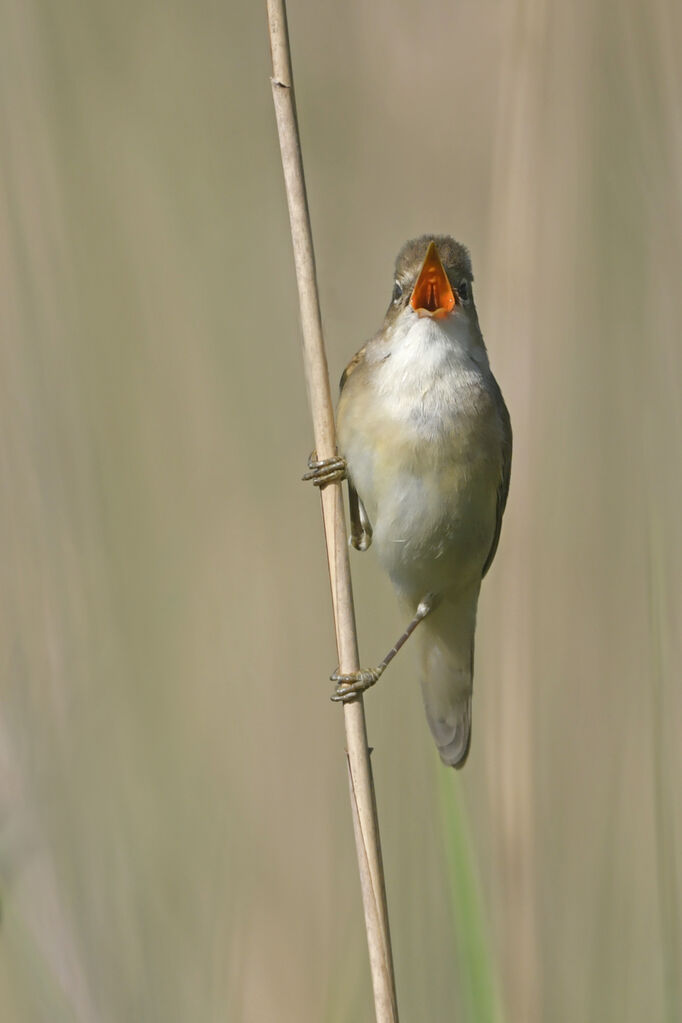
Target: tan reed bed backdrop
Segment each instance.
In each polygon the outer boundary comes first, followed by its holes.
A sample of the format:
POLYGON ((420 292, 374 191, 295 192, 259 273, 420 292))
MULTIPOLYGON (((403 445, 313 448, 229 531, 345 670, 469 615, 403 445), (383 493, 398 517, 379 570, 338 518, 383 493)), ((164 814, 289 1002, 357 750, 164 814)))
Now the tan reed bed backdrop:
MULTIPOLYGON (((0 1019, 9 1023, 80 1021, 370 1021, 372 1003, 345 781, 339 766, 341 720, 324 683, 333 646, 317 503, 298 481, 312 442, 300 365, 295 289, 272 108, 264 14, 261 5, 3 1, 0 7, 0 594, 0 1019)), ((441 775, 422 714, 410 649, 366 701, 375 766, 401 1017, 475 1020, 460 964, 462 901, 477 892, 482 984, 507 1021, 636 1023, 680 1017, 680 686, 682 595, 681 257, 680 6, 671 1, 496 4, 363 1, 324 6, 301 0, 288 9, 331 378, 379 323, 390 294, 392 260, 404 239, 426 230, 448 230, 471 246, 482 328, 515 425, 515 466, 501 546, 480 607, 472 755, 456 787, 441 775), (448 841, 452 813, 469 829, 459 848, 448 841)), ((369 661, 399 634, 402 617, 370 554, 352 558, 361 647, 369 661)))

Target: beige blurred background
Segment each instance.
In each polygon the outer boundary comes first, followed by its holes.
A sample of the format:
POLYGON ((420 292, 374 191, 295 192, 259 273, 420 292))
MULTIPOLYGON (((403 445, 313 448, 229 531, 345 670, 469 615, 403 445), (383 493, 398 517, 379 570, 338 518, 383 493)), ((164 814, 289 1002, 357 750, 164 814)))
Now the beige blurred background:
MULTIPOLYGON (((341 712, 327 700, 335 661, 317 496, 298 482, 312 443, 302 372, 292 259, 271 99, 264 9, 261 4, 0 0, 0 554, 2 559, 0 761, 0 1018, 6 1023, 203 1021, 310 1023, 373 1019, 344 768, 341 712)), ((681 717, 682 287, 682 8, 674 0, 556 3, 353 0, 336 5, 290 0, 290 28, 329 361, 334 385, 349 356, 379 325, 390 295, 394 255, 406 237, 448 231, 471 246, 481 324, 516 430, 511 494, 497 562, 485 584, 479 619, 473 751, 463 775, 446 779, 450 797, 465 804, 484 921, 505 1020, 515 1023, 680 1019, 681 717)), ((422 713, 413 652, 407 650, 368 701, 402 1020, 470 1020, 462 1001, 443 841, 437 758, 422 713)), ((403 624, 392 593, 370 554, 352 557, 363 659, 374 663, 403 624)))

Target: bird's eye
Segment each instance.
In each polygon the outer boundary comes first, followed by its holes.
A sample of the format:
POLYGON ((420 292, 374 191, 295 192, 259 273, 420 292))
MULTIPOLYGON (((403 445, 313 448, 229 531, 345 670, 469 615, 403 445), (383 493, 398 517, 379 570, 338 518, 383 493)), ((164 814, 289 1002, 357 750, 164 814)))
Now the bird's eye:
POLYGON ((402 296, 403 292, 402 286, 398 280, 395 280, 392 296, 392 301, 394 304, 398 302, 402 296))
POLYGON ((466 301, 469 296, 469 286, 466 279, 461 281, 457 288, 458 295, 462 301, 466 301))

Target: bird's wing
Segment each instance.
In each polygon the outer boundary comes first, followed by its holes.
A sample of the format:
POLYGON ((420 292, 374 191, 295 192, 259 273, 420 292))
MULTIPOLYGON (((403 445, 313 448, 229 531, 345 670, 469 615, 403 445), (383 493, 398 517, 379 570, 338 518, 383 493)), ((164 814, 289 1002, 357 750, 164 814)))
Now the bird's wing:
MULTIPOLYGON (((348 482, 349 510, 350 524, 350 540, 353 547, 360 551, 366 551, 370 545, 372 538, 372 526, 364 506, 349 475, 348 482)), ((350 376, 365 360, 367 345, 366 343, 352 358, 343 373, 340 382, 340 392, 342 392, 350 376)))
POLYGON ((498 399, 498 406, 500 410, 503 434, 502 447, 502 469, 497 494, 496 523, 491 547, 482 571, 482 577, 485 576, 491 565, 495 556, 499 541, 503 514, 505 509, 509 489, 512 457, 512 432, 509 414, 497 383, 493 380, 498 399))
POLYGON ((348 379, 355 370, 364 362, 368 343, 366 343, 352 358, 344 370, 340 380, 339 392, 342 391, 348 379))

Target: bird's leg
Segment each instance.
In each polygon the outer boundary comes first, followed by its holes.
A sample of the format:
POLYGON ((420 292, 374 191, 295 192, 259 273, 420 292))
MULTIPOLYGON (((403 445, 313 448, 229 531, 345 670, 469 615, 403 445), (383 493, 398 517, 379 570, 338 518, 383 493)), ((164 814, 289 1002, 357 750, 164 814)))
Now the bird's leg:
POLYGON ((336 456, 326 459, 318 460, 316 451, 314 449, 308 460, 309 471, 303 475, 302 480, 312 482, 314 486, 321 487, 332 482, 341 481, 347 477, 346 460, 340 456, 336 456))
POLYGON ((355 549, 362 552, 369 548, 372 538, 372 527, 363 504, 352 482, 349 477, 348 482, 349 514, 350 518, 350 542, 355 549))
POLYGON ((315 486, 322 487, 332 482, 348 479, 348 487, 350 522, 350 543, 357 550, 364 551, 369 548, 372 538, 372 527, 363 504, 348 475, 346 461, 341 455, 319 461, 314 450, 308 460, 309 471, 302 476, 303 481, 311 481, 315 486))
POLYGON ((331 680, 337 683, 336 690, 331 699, 335 702, 345 702, 374 685, 420 623, 425 618, 433 611, 440 601, 440 595, 431 593, 426 595, 420 603, 414 616, 403 633, 376 668, 370 669, 362 669, 357 672, 346 674, 341 674, 337 671, 331 676, 331 680))

